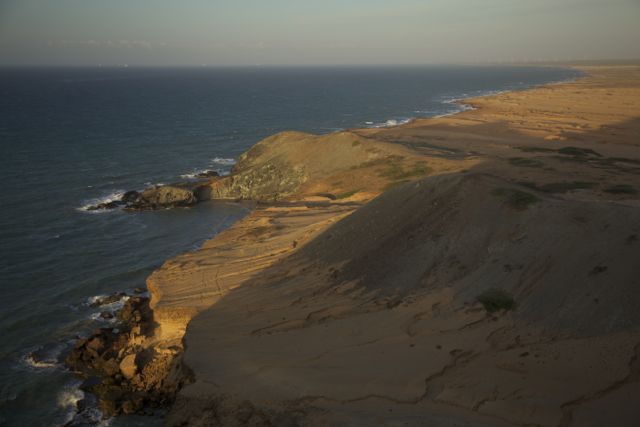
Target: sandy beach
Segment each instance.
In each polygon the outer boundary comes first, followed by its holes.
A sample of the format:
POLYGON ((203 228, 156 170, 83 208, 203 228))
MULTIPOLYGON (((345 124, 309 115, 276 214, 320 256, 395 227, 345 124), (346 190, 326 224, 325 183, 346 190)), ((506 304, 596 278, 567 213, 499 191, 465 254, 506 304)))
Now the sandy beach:
POLYGON ((155 329, 134 344, 168 363, 157 365, 137 358, 137 371, 176 383, 160 366, 183 364, 190 371, 188 383, 179 392, 168 418, 168 425, 428 425, 449 426, 506 425, 577 426, 600 425, 633 426, 640 422, 640 408, 635 404, 640 390, 640 245, 640 66, 584 66, 585 77, 575 81, 462 101, 475 108, 452 116, 417 120, 401 127, 351 130, 320 136, 288 131, 265 139, 241 156, 231 176, 212 179, 200 197, 256 200, 256 207, 249 215, 196 250, 169 260, 148 278, 155 329), (513 304, 494 308, 482 298, 499 289, 513 304))

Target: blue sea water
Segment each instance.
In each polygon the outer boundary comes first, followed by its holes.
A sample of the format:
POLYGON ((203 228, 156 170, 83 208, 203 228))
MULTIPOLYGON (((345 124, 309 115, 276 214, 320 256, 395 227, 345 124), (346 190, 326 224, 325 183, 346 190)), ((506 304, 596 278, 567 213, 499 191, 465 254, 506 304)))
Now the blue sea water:
MULTIPOLYGON (((137 213, 118 211, 90 213, 82 207, 112 197, 125 190, 181 180, 200 170, 213 169, 228 171, 238 155, 266 136, 287 129, 324 133, 346 128, 391 125, 413 118, 455 113, 462 108, 451 100, 506 90, 514 90, 579 77, 578 71, 567 69, 520 67, 440 67, 398 68, 91 69, 0 69, 0 167, 3 185, 0 218, 0 425, 64 425, 75 411, 74 403, 80 396, 77 379, 54 360, 74 338, 105 324, 87 303, 93 297, 143 286, 146 277, 168 257, 193 249, 247 213, 246 205, 222 202, 203 203, 193 208, 137 213), (27 355, 44 347, 51 360, 35 364, 27 355)), ((152 420, 129 417, 111 421, 112 425, 149 425, 152 420)))

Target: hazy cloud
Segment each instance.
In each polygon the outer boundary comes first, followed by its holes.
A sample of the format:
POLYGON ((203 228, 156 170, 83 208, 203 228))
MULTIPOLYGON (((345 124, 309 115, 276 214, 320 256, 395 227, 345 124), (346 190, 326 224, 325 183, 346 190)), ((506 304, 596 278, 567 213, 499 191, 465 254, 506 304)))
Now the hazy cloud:
POLYGON ((68 64, 125 63, 141 65, 183 65, 207 63, 219 65, 272 64, 390 64, 563 59, 640 58, 640 0, 325 0, 321 2, 309 0, 184 0, 180 2, 169 0, 0 0, 0 64, 68 64))
POLYGON ((47 46, 54 47, 72 47, 76 46, 101 48, 108 47, 106 48, 122 47, 131 49, 136 48, 149 49, 157 47, 168 47, 169 45, 164 42, 158 42, 154 43, 144 40, 103 40, 105 41, 97 40, 50 40, 46 42, 47 46))

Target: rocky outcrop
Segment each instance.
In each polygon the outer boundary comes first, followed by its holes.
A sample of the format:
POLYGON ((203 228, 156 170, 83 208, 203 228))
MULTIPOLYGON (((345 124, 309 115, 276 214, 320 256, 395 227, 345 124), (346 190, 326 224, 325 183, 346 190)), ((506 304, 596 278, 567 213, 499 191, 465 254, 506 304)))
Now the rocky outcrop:
POLYGON ((190 184, 188 183, 180 183, 171 185, 150 187, 141 192, 133 190, 127 192, 119 199, 87 207, 87 211, 109 210, 119 208, 132 211, 164 209, 178 207, 187 207, 195 205, 199 200, 197 196, 198 189, 203 183, 190 184))
POLYGON ((176 207, 185 207, 195 205, 198 201, 193 189, 177 185, 168 185, 149 188, 145 190, 133 201, 127 203, 125 209, 130 210, 152 210, 176 207))
POLYGON ((272 161, 234 174, 221 180, 212 181, 208 187, 200 190, 199 197, 209 199, 245 199, 267 201, 276 201, 292 194, 307 180, 304 167, 291 165, 285 162, 272 161))
POLYGON ((216 171, 210 170, 206 170, 201 172, 196 175, 196 178, 212 178, 220 176, 220 174, 216 171))
MULTIPOLYGON (((97 397, 99 407, 105 417, 133 413, 150 413, 155 408, 165 407, 172 402, 176 392, 190 376, 182 364, 182 349, 178 346, 166 346, 153 340, 154 327, 153 314, 149 307, 148 297, 130 297, 116 316, 121 321, 116 327, 99 329, 86 339, 79 339, 65 360, 66 366, 86 379, 81 388, 97 397)), ((79 408, 85 406, 80 403, 79 408)))

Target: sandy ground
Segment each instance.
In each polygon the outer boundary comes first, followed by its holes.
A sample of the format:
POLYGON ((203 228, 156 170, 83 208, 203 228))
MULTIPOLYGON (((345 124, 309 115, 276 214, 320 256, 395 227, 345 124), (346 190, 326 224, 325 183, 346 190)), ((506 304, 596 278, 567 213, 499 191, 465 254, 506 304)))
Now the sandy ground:
POLYGON ((417 121, 399 128, 358 130, 323 136, 284 132, 260 143, 240 167, 249 170, 274 159, 294 166, 305 183, 279 204, 259 205, 247 217, 194 252, 171 259, 148 279, 160 339, 185 344, 184 362, 193 370, 196 382, 182 389, 167 421, 171 425, 430 425, 445 426, 507 425, 580 426, 599 425, 640 426, 640 195, 640 66, 585 67, 588 76, 577 81, 465 101, 477 108, 454 116, 417 121), (475 299, 490 288, 503 289, 514 297, 516 309, 490 313, 475 299))

